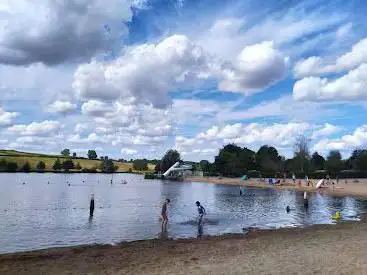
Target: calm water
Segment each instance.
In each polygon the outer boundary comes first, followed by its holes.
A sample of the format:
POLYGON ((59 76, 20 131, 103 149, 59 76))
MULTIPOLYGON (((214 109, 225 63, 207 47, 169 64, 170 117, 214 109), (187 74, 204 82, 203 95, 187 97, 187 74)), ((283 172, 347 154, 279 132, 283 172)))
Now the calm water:
POLYGON ((0 174, 0 253, 28 250, 51 247, 98 243, 112 244, 123 241, 157 238, 160 236, 160 223, 158 219, 163 198, 170 198, 169 218, 168 237, 176 238, 197 237, 197 229, 195 219, 197 214, 194 202, 199 199, 208 211, 207 220, 204 225, 204 234, 213 235, 227 233, 240 233, 246 227, 271 228, 308 225, 322 223, 332 223, 331 215, 340 210, 346 219, 356 219, 359 213, 367 211, 367 202, 348 197, 331 197, 318 194, 309 194, 309 209, 305 210, 303 204, 303 193, 291 191, 283 191, 256 189, 246 189, 244 195, 240 196, 238 187, 198 183, 184 183, 144 180, 142 176, 125 174, 114 175, 113 180, 114 184, 110 185, 111 175, 81 174, 66 175, 56 174, 0 174), (89 200, 91 191, 95 194, 96 207, 93 219, 89 221, 89 200), (285 210, 288 204, 292 210, 288 215, 285 210), (128 184, 119 184, 123 179, 127 180, 128 184))

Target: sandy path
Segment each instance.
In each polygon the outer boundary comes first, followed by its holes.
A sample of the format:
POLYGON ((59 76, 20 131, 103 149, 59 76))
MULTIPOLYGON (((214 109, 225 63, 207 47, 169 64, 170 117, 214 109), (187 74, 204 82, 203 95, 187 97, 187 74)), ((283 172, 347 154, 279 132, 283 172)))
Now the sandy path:
POLYGON ((233 235, 198 240, 158 241, 144 241, 122 244, 116 247, 106 246, 99 246, 53 249, 42 251, 0 256, 0 274, 129 274, 189 274, 193 275, 200 274, 363 274, 367 274, 367 221, 357 223, 348 223, 336 225, 322 225, 305 228, 275 230, 271 231, 252 231, 246 237, 233 235))
MULTIPOLYGON (((331 184, 324 188, 316 190, 316 187, 308 187, 303 185, 299 188, 298 184, 293 184, 291 180, 287 180, 284 186, 276 186, 275 188, 279 189, 294 190, 299 190, 313 192, 322 192, 326 194, 342 196, 354 196, 367 198, 367 179, 359 179, 359 182, 355 183, 352 179, 348 179, 347 185, 344 180, 340 180, 338 184, 334 184, 334 189, 331 184)), ((244 181, 239 178, 228 178, 206 177, 189 177, 185 180, 195 182, 204 182, 216 184, 235 185, 240 185, 253 187, 264 188, 274 188, 267 183, 261 183, 256 180, 250 180, 244 181)), ((316 185, 317 180, 314 180, 316 185)))

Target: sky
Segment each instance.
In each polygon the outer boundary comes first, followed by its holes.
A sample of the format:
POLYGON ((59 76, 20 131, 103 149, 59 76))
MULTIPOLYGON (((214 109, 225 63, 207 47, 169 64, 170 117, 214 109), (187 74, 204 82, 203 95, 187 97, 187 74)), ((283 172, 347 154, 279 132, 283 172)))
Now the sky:
POLYGON ((185 160, 213 159, 223 145, 233 143, 254 150, 265 144, 275 146, 282 155, 289 157, 293 155, 295 139, 300 135, 308 136, 310 149, 326 156, 330 150, 340 150, 345 159, 353 150, 367 147, 367 30, 364 12, 367 8, 366 1, 277 0, 269 1, 245 0, 58 0, 2 0, 0 6, 0 62, 0 148, 43 153, 59 153, 64 147, 85 157, 88 149, 95 149, 98 155, 107 155, 114 158, 160 158, 169 148, 177 149, 185 160))

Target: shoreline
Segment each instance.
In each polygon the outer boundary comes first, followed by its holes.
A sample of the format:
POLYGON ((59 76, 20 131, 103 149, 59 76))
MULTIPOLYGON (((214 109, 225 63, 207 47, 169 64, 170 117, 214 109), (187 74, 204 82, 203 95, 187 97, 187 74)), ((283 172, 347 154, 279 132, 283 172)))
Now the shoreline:
POLYGON ((272 229, 250 229, 248 234, 228 234, 224 235, 185 239, 159 239, 124 242, 114 245, 88 245, 71 247, 53 248, 24 252, 0 254, 0 274, 101 274, 179 274, 264 274, 287 274, 291 273, 312 274, 318 273, 323 274, 364 274, 367 270, 367 241, 365 234, 367 227, 367 215, 362 213, 360 222, 353 221, 343 222, 332 225, 313 225, 305 227, 272 229))
MULTIPOLYGON (((240 178, 229 178, 207 177, 191 176, 186 178, 185 177, 185 181, 196 182, 200 182, 216 184, 229 185, 238 185, 248 187, 261 188, 266 189, 289 190, 300 191, 305 192, 318 192, 321 194, 339 196, 349 196, 358 197, 363 199, 367 199, 367 179, 359 179, 358 183, 353 182, 353 179, 347 179, 349 183, 340 182, 334 185, 334 190, 331 184, 324 188, 318 189, 314 187, 310 187, 302 185, 301 189, 297 184, 293 184, 288 178, 284 185, 278 186, 274 186, 267 183, 259 182, 255 179, 251 179, 245 181, 240 178)), ((315 184, 318 180, 314 180, 315 184)))

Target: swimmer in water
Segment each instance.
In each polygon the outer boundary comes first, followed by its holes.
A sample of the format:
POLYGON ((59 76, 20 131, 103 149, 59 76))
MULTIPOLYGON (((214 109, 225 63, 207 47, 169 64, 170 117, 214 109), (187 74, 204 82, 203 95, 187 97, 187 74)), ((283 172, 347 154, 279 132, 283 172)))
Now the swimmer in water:
POLYGON ((161 213, 162 219, 162 227, 166 228, 168 221, 167 208, 170 202, 170 199, 166 199, 164 203, 163 204, 161 213))
POLYGON ((198 217, 198 224, 201 225, 202 225, 202 220, 204 215, 206 215, 206 211, 204 207, 201 205, 199 201, 196 201, 196 204, 199 216, 198 217))
POLYGON ((290 211, 290 207, 288 205, 286 208, 287 213, 291 212, 290 211))

